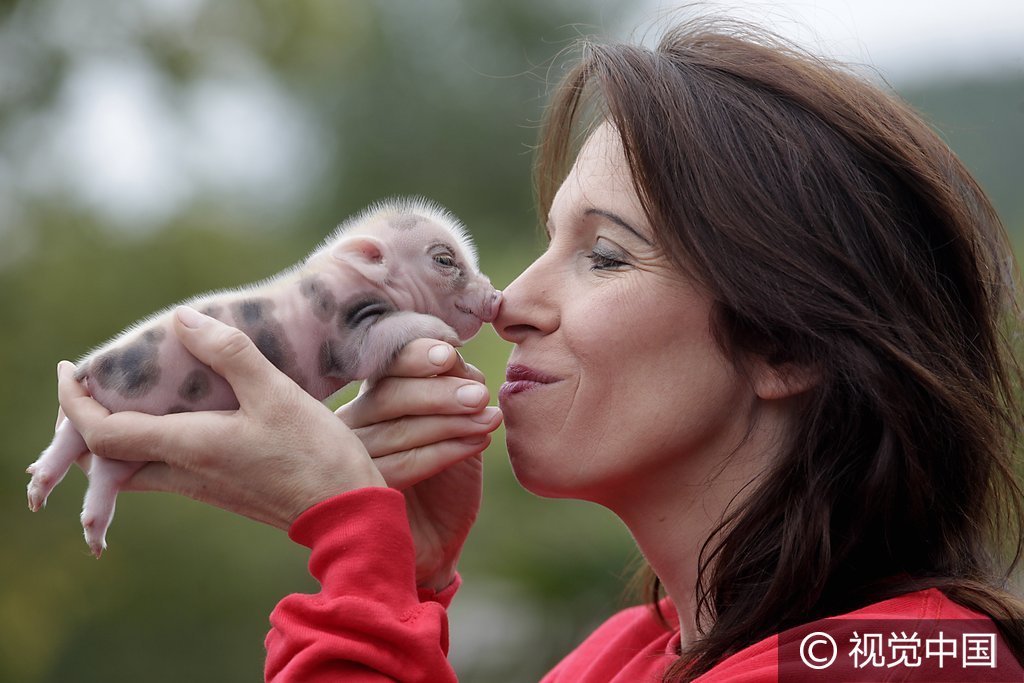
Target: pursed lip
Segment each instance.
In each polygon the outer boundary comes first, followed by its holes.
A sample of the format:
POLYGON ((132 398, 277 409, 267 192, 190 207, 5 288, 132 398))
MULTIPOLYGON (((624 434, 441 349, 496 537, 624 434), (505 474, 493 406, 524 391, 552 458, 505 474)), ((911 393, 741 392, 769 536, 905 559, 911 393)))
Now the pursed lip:
POLYGON ((504 398, 544 385, 557 383, 561 379, 521 364, 510 364, 506 370, 506 381, 499 390, 499 398, 504 398))
POLYGON ((551 376, 521 364, 509 364, 506 370, 506 381, 528 381, 546 384, 559 381, 559 378, 551 376))

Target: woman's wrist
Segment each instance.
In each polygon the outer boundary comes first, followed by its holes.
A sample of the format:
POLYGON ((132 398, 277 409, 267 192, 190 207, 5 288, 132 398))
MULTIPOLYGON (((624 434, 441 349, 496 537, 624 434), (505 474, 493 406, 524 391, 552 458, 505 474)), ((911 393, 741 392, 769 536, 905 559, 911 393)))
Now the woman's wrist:
POLYGON ((367 465, 362 472, 347 472, 346 476, 337 478, 322 478, 308 483, 282 516, 282 524, 276 526, 288 531, 301 516, 318 505, 338 496, 360 490, 375 488, 387 488, 387 484, 371 461, 367 460, 367 465))
POLYGON ((457 559, 443 567, 427 575, 422 576, 417 572, 417 588, 423 591, 430 591, 434 593, 441 593, 450 586, 455 581, 457 574, 457 559))

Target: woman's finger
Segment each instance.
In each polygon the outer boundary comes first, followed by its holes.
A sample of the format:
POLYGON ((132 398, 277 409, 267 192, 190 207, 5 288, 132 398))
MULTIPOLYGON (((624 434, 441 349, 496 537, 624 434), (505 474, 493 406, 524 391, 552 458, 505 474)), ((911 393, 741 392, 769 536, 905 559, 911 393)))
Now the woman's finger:
POLYGON ((453 439, 378 458, 374 462, 389 487, 400 490, 410 487, 443 471, 467 458, 480 454, 491 442, 490 433, 458 439, 453 439))
POLYGON ((437 375, 448 375, 472 380, 483 383, 485 379, 478 369, 466 363, 459 352, 449 344, 432 339, 422 338, 408 343, 400 352, 388 370, 388 377, 431 377, 437 375))
POLYGON ((92 453, 107 458, 130 461, 161 461, 190 470, 197 470, 208 461, 212 441, 232 439, 238 430, 236 422, 231 419, 232 412, 209 411, 158 416, 129 411, 112 413, 101 421, 84 423, 81 427, 73 415, 70 419, 80 431, 92 453))
POLYGON ((457 377, 441 376, 423 379, 400 377, 387 377, 379 381, 371 388, 337 410, 336 413, 350 428, 354 429, 410 415, 427 415, 434 414, 447 415, 470 414, 478 412, 487 405, 489 393, 485 385, 478 382, 457 377))
POLYGON ((495 406, 489 406, 474 414, 451 416, 442 415, 410 416, 374 424, 354 430, 356 434, 363 443, 372 458, 376 458, 429 445, 446 440, 487 434, 497 428, 501 421, 501 410, 495 406))
POLYGON ((87 425, 91 426, 97 424, 112 413, 92 398, 81 384, 74 377, 75 366, 68 361, 62 361, 57 365, 58 383, 58 397, 62 411, 73 423, 84 436, 83 428, 87 425))
MULTIPOLYGON (((88 473, 92 462, 92 453, 85 453, 76 459, 75 464, 83 471, 88 473)), ((68 419, 66 416, 62 407, 58 407, 55 423, 55 434, 63 422, 68 419)), ((60 374, 58 371, 58 379, 60 378, 60 374)))
POLYGON ((197 486, 195 476, 182 469, 173 467, 162 462, 149 462, 139 469, 121 486, 121 490, 132 491, 155 491, 173 493, 193 497, 193 489, 197 486))

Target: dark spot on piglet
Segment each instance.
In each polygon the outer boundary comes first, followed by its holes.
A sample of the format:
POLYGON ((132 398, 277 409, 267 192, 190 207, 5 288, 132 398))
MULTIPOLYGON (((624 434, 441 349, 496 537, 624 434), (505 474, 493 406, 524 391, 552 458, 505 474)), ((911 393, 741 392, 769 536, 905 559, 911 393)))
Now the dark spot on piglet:
POLYGON ((250 326, 262 322, 263 318, 273 306, 272 302, 266 299, 247 299, 232 304, 232 312, 237 323, 242 326, 250 326))
POLYGON ((328 339, 319 347, 319 372, 321 377, 330 377, 342 379, 349 379, 354 371, 352 364, 343 354, 340 342, 328 339))
POLYGON ((99 356, 92 363, 90 369, 90 377, 94 378, 101 388, 114 390, 125 398, 137 398, 145 395, 157 385, 160 375, 158 347, 141 340, 120 349, 114 349, 99 356))
POLYGON ((201 368, 196 368, 187 375, 178 389, 178 396, 191 403, 195 403, 208 395, 211 390, 211 383, 209 375, 207 371, 201 368))
POLYGON ((124 393, 128 396, 140 396, 145 394, 154 387, 159 377, 160 371, 156 353, 151 349, 142 348, 133 344, 125 349, 122 354, 120 363, 125 379, 124 393))
POLYGON ((276 367, 280 369, 284 369, 284 364, 287 359, 287 351, 284 342, 273 329, 264 328, 257 331, 252 338, 256 346, 265 357, 276 367))
POLYGON ((300 282, 300 293, 309 300, 314 313, 318 319, 325 322, 331 319, 337 311, 338 306, 333 293, 320 279, 314 276, 305 278, 300 282))
POLYGON ((147 343, 154 344, 160 343, 166 337, 166 331, 162 328, 152 328, 147 330, 143 334, 143 338, 147 343))
POLYGON ((117 369, 120 352, 113 350, 100 355, 91 362, 89 370, 89 376, 102 388, 108 388, 112 382, 117 369))

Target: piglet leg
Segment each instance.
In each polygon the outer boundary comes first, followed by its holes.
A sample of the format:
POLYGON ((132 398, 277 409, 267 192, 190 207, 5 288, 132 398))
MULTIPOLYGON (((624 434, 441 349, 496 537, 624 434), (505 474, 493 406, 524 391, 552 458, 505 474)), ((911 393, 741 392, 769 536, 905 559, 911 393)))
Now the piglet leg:
POLYGON ((360 349, 359 361, 355 375, 355 379, 376 379, 384 374, 397 355, 406 344, 418 338, 433 338, 447 342, 458 347, 461 342, 455 330, 439 318, 429 315, 406 311, 402 311, 386 316, 370 328, 360 349))
POLYGON ((35 463, 29 466, 27 472, 32 475, 27 491, 29 509, 36 512, 44 506, 49 495, 64 477, 71 466, 78 458, 88 452, 88 447, 81 435, 70 420, 64 420, 57 429, 51 443, 42 453, 35 463))
POLYGON ((85 496, 81 518, 85 539, 95 557, 99 558, 106 546, 105 535, 113 519, 117 494, 130 477, 146 463, 120 461, 94 456, 88 474, 89 482, 85 496))

